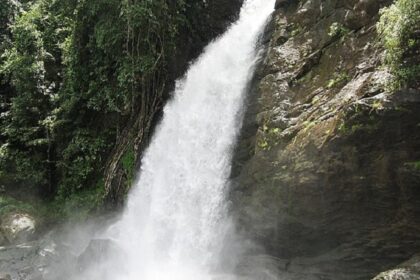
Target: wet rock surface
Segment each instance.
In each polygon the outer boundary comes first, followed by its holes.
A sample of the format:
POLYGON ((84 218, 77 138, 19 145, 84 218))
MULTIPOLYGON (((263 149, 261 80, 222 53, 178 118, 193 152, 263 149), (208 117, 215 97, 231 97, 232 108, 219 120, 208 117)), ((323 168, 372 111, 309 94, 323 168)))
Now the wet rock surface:
POLYGON ((71 223, 58 225, 52 230, 45 233, 35 240, 28 242, 0 247, 0 280, 8 275, 10 276, 11 280, 59 280, 74 279, 88 267, 102 262, 107 254, 112 249, 113 254, 120 252, 112 241, 98 237, 102 232, 109 228, 109 225, 115 222, 119 215, 113 215, 98 216, 84 223, 76 224, 71 223))
POLYGON ((279 279, 335 279, 370 279, 380 272, 394 267, 414 254, 420 247, 420 89, 406 89, 399 92, 388 92, 386 85, 391 76, 382 66, 383 51, 377 43, 376 25, 379 9, 391 1, 367 1, 311 0, 307 1, 277 1, 275 14, 267 34, 267 53, 252 85, 253 91, 246 116, 242 135, 234 158, 232 199, 240 232, 257 242, 264 250, 253 250, 254 254, 266 253, 273 258, 279 279))
POLYGON ((410 260, 403 263, 396 268, 385 272, 381 273, 372 280, 413 280, 420 279, 420 256, 418 255, 410 259, 410 260))
POLYGON ((4 279, 18 280, 41 279, 48 274, 47 268, 50 264, 60 257, 55 252, 54 243, 48 243, 44 241, 40 242, 33 242, 7 247, 0 247, 0 275, 4 275, 4 279))
POLYGON ((32 216, 26 213, 15 213, 13 212, 8 214, 1 217, 0 228, 0 245, 13 244, 21 243, 29 241, 33 239, 36 233, 37 223, 36 219, 32 216))
MULTIPOLYGON (((9 280, 59 280, 69 279, 76 273, 82 272, 86 265, 101 261, 110 245, 109 241, 103 240, 93 240, 89 242, 75 235, 73 239, 64 237, 63 231, 56 230, 49 233, 38 240, 26 243, 4 247, 0 247, 0 280, 6 279, 9 280)), ((66 231, 76 235, 76 232, 66 229, 66 231)))

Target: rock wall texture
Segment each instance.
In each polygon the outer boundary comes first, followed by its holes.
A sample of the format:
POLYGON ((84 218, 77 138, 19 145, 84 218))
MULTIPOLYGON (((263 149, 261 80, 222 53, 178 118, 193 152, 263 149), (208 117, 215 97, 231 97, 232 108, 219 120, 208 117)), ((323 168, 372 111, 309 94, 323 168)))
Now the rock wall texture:
POLYGON ((265 251, 253 250, 254 255, 266 253, 278 271, 280 279, 335 279, 370 279, 380 272, 389 269, 414 255, 420 247, 420 89, 409 89, 389 93, 385 86, 390 76, 381 64, 384 52, 379 43, 376 28, 380 8, 393 1, 369 0, 317 0, 295 1, 279 0, 276 4, 276 11, 266 34, 267 52, 255 77, 241 136, 234 160, 232 198, 239 229, 248 238, 255 240, 265 251))
POLYGON ((417 256, 415 256, 409 260, 403 263, 396 268, 382 273, 375 277, 373 280, 413 280, 420 279, 420 258, 417 254, 417 256))

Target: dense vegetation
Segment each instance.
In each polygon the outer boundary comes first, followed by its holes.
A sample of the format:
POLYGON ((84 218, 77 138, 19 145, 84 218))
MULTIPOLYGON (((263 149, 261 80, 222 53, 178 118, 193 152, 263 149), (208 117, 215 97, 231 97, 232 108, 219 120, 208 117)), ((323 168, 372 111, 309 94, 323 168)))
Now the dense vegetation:
MULTIPOLYGON (((62 211, 69 205, 78 208, 84 205, 88 208, 94 207, 102 198, 104 180, 103 175, 110 153, 115 147, 124 127, 140 114, 145 122, 151 122, 146 116, 160 104, 168 88, 167 81, 171 74, 170 63, 177 50, 180 30, 194 32, 189 14, 204 8, 207 3, 200 1, 140 0, 41 0, 23 1, 5 0, 0 2, 0 76, 1 80, 0 89, 0 185, 8 187, 21 188, 29 192, 39 192, 62 211)), ((130 153, 125 153, 122 162, 128 173, 132 173, 135 161, 130 153)))
POLYGON ((387 51, 385 61, 395 78, 392 83, 392 88, 396 89, 407 86, 412 87, 420 87, 420 61, 418 61, 420 49, 420 1, 412 0, 397 0, 394 4, 389 7, 383 9, 380 21, 378 24, 378 30, 383 41, 385 47, 387 51))

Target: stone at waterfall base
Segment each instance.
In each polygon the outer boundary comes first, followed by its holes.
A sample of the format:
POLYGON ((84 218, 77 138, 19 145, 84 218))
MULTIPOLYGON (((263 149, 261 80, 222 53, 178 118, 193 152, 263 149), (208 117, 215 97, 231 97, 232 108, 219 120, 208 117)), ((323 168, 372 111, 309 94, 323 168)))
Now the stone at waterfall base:
POLYGON ((1 217, 0 230, 0 245, 24 243, 33 239, 36 232, 37 223, 34 217, 28 214, 24 213, 10 213, 1 217))
POLYGON ((377 276, 372 280, 416 280, 420 279, 420 255, 419 255, 414 256, 414 257, 398 266, 397 268, 383 272, 377 276))
POLYGON ((4 274, 0 273, 0 280, 11 280, 11 276, 8 274, 4 274))

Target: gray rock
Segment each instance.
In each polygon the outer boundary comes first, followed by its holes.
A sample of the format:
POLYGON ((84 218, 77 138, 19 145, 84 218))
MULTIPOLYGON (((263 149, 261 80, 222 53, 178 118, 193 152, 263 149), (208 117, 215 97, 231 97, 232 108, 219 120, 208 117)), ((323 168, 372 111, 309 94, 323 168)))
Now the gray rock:
POLYGON ((11 276, 8 274, 4 274, 0 273, 0 280, 12 280, 11 276))
POLYGON ((39 240, 17 245, 13 245, 5 247, 0 247, 0 272, 10 275, 12 280, 64 280, 73 271, 75 271, 76 256, 72 255, 68 246, 56 242, 57 237, 53 234, 49 233, 39 240))
POLYGON ((381 273, 372 280, 416 280, 420 279, 420 255, 419 255, 412 258, 408 261, 403 263, 396 268, 391 270, 386 271, 381 273))
POLYGON ((10 213, 3 217, 0 227, 0 232, 3 232, 4 237, 11 243, 14 244, 23 243, 32 240, 36 231, 36 227, 37 223, 34 217, 26 213, 10 213))
POLYGON ((275 7, 277 9, 278 9, 285 6, 289 5, 292 1, 290 0, 276 0, 275 7))
POLYGON ((420 279, 420 274, 414 272, 408 269, 403 268, 399 268, 397 269, 391 270, 384 272, 380 274, 372 280, 416 280, 420 279))

